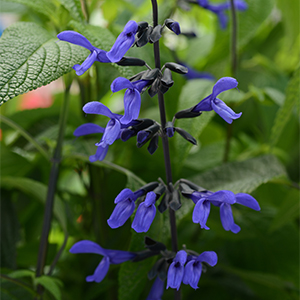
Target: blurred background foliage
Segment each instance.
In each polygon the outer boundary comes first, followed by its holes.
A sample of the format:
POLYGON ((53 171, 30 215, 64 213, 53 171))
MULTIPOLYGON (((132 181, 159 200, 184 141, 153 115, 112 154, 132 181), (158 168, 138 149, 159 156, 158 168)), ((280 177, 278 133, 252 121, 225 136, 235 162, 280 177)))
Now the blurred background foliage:
MULTIPOLYGON (((91 121, 105 127, 106 117, 85 116, 81 109, 85 102, 99 100, 115 112, 122 112, 123 92, 111 95, 110 84, 118 76, 129 76, 140 71, 139 67, 122 69, 109 64, 97 63, 80 78, 72 70, 69 74, 41 88, 15 97, 1 107, 1 299, 33 299, 37 283, 45 287, 44 299, 122 299, 145 299, 152 284, 146 277, 154 261, 150 259, 140 263, 126 263, 121 266, 111 265, 108 274, 101 284, 85 282, 85 277, 93 272, 102 257, 87 254, 73 255, 67 252, 74 242, 84 239, 92 240, 109 249, 142 250, 144 235, 133 232, 129 221, 121 228, 112 231, 106 222, 114 207, 113 199, 124 187, 137 188, 142 184, 165 177, 162 147, 151 157, 145 146, 137 150, 134 139, 125 142, 119 141, 112 145, 104 161, 89 164, 88 156, 94 154, 99 135, 75 139, 72 132, 80 125, 91 121), (68 116, 56 193, 54 210, 45 269, 46 275, 68 232, 67 243, 53 271, 52 276, 35 277, 35 272, 52 154, 55 148, 59 129, 58 122, 64 95, 64 81, 73 79, 70 94, 68 116)), ((182 198, 182 208, 177 215, 179 244, 199 252, 210 250, 217 251, 219 263, 203 274, 196 292, 188 286, 182 286, 183 299, 273 299, 299 299, 299 53, 299 0, 248 0, 249 9, 238 14, 238 66, 236 75, 239 91, 229 91, 219 96, 237 112, 243 112, 242 117, 229 126, 214 112, 206 113, 197 119, 177 121, 179 126, 191 133, 198 141, 198 146, 190 146, 179 135, 170 140, 174 179, 187 178, 206 188, 216 191, 220 189, 251 193, 260 203, 261 212, 255 212, 243 207, 234 207, 234 218, 242 229, 239 234, 223 231, 216 208, 212 210, 208 223, 211 230, 205 231, 191 221, 192 203, 182 198)), ((1 0, 1 25, 3 29, 16 21, 33 22, 45 30, 55 39, 56 34, 64 30, 75 30, 85 35, 95 45, 107 50, 128 20, 151 22, 151 1, 99 0, 82 1, 76 0, 31 1, 27 0, 1 0)), ((179 60, 196 70, 211 73, 217 79, 231 75, 230 40, 231 22, 226 30, 220 30, 216 15, 195 5, 188 11, 183 9, 182 1, 159 1, 159 22, 170 17, 180 23, 182 32, 194 32, 196 37, 176 36, 171 32, 165 32, 161 46, 162 62, 179 60)), ((194 105, 209 94, 214 82, 203 79, 186 80, 183 76, 174 74, 175 84, 165 96, 168 119, 177 111, 194 105)), ((148 235, 169 245, 167 216, 157 215, 148 235)), ((142 97, 142 109, 140 117, 159 119, 156 97, 150 98, 146 92, 142 97)), ((152 45, 130 49, 127 55, 143 58, 150 66, 154 66, 152 45)), ((167 290, 163 299, 173 299, 172 291, 167 290)))

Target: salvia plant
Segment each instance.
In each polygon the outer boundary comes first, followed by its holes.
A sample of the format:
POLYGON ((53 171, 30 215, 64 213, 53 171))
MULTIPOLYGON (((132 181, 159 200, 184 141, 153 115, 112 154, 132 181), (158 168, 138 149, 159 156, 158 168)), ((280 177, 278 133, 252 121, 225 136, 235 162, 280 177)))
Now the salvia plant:
MULTIPOLYGON (((238 53, 238 16, 242 19, 251 4, 241 0, 218 2, 203 0, 187 0, 173 1, 172 8, 161 12, 156 0, 145 1, 151 8, 149 17, 134 15, 134 20, 123 16, 118 23, 118 34, 116 38, 103 28, 85 24, 89 17, 88 3, 84 1, 61 1, 62 7, 54 2, 39 1, 30 3, 24 0, 10 3, 20 3, 48 17, 57 33, 57 38, 35 23, 16 23, 7 28, 0 40, 1 67, 0 94, 2 103, 18 95, 46 84, 64 75, 65 88, 55 144, 50 143, 51 133, 45 133, 45 138, 35 139, 13 120, 2 115, 2 123, 15 129, 37 149, 51 164, 48 188, 30 179, 4 176, 2 184, 6 190, 12 188, 42 198, 45 204, 43 223, 40 234, 37 264, 34 270, 3 271, 2 278, 8 299, 15 299, 8 283, 21 286, 36 299, 62 299, 58 281, 51 277, 62 254, 73 262, 83 253, 90 265, 74 276, 70 270, 70 286, 82 281, 95 284, 100 293, 82 295, 77 299, 114 299, 116 293, 108 290, 116 269, 113 265, 121 265, 119 277, 119 299, 188 299, 182 293, 183 285, 198 291, 195 299, 201 299, 201 282, 207 280, 214 282, 211 289, 217 289, 219 264, 233 276, 260 280, 272 285, 284 286, 291 300, 299 292, 292 282, 283 282, 275 276, 235 271, 226 265, 226 259, 217 252, 223 247, 209 241, 216 232, 231 239, 246 227, 247 232, 257 232, 256 224, 265 216, 260 211, 260 197, 253 197, 250 193, 261 184, 277 179, 294 191, 290 193, 295 200, 294 190, 300 187, 288 178, 282 164, 272 155, 267 155, 236 168, 222 168, 202 176, 189 176, 189 171, 182 172, 180 166, 192 147, 203 141, 198 137, 215 112, 218 125, 227 136, 223 162, 228 164, 233 123, 243 119, 248 110, 229 106, 228 99, 251 98, 240 91, 237 73, 238 53), (66 215, 63 203, 56 193, 62 157, 70 155, 63 142, 68 130, 67 115, 73 80, 77 82, 81 99, 80 110, 86 121, 75 129, 69 146, 79 149, 88 148, 90 153, 87 160, 79 150, 76 157, 76 171, 83 185, 90 193, 98 213, 92 221, 86 220, 83 211, 76 223, 89 227, 87 222, 102 223, 98 238, 90 234, 74 234, 76 225, 69 225, 72 214, 72 201, 79 203, 78 198, 66 197, 66 215), (184 38, 188 44, 198 35, 184 28, 176 18, 176 9, 180 9, 185 16, 193 9, 203 12, 219 26, 220 48, 226 39, 231 42, 229 76, 196 70, 182 59, 176 48, 163 40, 170 39, 175 46, 184 38), (142 180, 130 170, 109 162, 115 148, 120 158, 129 146, 134 161, 146 147, 145 162, 136 159, 141 175, 148 173, 149 182, 142 180), (62 244, 51 265, 48 261, 52 214, 56 217, 64 236, 62 244), (127 186, 118 182, 119 178, 113 178, 112 187, 104 186, 106 173, 93 166, 106 167, 128 175, 127 186), (191 82, 196 79, 195 92, 187 88, 178 105, 177 85, 184 80, 191 82), (128 230, 131 225, 131 242, 119 243, 109 241, 102 228, 111 228, 111 240, 117 241, 128 230), (178 238, 178 223, 183 220, 188 229, 197 228, 197 235, 183 234, 178 238), (51 158, 43 145, 44 141, 55 150, 51 158), (236 178, 236 186, 224 183, 227 176, 236 178), (243 186, 243 178, 251 177, 251 188, 243 186), (219 177, 225 179, 214 185, 209 182, 219 177), (244 222, 245 216, 250 214, 255 221, 244 222), (101 74, 103 80, 99 81, 101 69, 114 71, 101 74), (21 277, 32 278, 33 287, 21 277), (118 101, 117 106, 108 98, 108 94, 118 101), (104 207, 107 202, 111 203, 109 213, 104 207), (147 106, 155 107, 156 111, 144 110, 147 106), (89 176, 84 170, 86 162, 89 166, 89 176), (65 17, 65 26, 60 26, 60 20, 65 17), (110 197, 109 189, 113 189, 114 199, 110 197), (209 84, 203 89, 202 80, 209 84), (12 47, 17 39, 19 47, 12 47), (132 149, 132 140, 137 144, 132 149), (69 234, 75 237, 68 241, 69 234), (69 251, 63 252, 66 245, 69 251), (69 29, 61 31, 57 28, 69 29)), ((299 81, 299 71, 290 82, 291 99, 281 112, 292 115, 296 86, 299 81)), ((279 138, 281 128, 289 121, 279 116, 271 137, 274 146, 279 138)), ((247 289, 246 299, 276 299, 266 296, 258 297, 247 289)), ((250 264, 258 258, 254 250, 246 257, 250 264)), ((295 218, 295 214, 287 210, 282 218, 295 218)), ((216 290, 207 294, 208 299, 216 297, 216 290)), ((18 149, 17 154, 26 157, 25 150, 18 149)), ((117 5, 108 0, 106 6, 117 5)), ((259 92, 252 86, 253 95, 259 92)), ((71 179, 64 182, 67 188, 71 179)), ((4 204, 4 212, 10 210, 4 204)), ((11 222, 5 219, 5 227, 11 222)), ((90 7, 96 7, 93 0, 90 7)), ((231 249, 234 256, 237 250, 231 249)))

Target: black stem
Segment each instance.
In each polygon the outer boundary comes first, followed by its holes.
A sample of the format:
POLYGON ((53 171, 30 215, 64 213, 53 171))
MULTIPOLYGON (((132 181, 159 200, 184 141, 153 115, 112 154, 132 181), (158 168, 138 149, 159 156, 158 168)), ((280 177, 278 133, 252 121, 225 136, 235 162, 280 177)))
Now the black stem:
MULTIPOLYGON (((234 0, 230 0, 231 12, 232 21, 231 32, 231 74, 234 78, 236 76, 237 66, 237 22, 235 5, 234 4, 234 0)), ((229 158, 229 155, 231 143, 232 133, 232 124, 228 124, 227 127, 227 134, 225 148, 224 153, 223 162, 227 162, 229 158)))
MULTIPOLYGON (((172 183, 171 159, 170 158, 169 144, 167 135, 163 131, 162 136, 162 140, 164 157, 166 174, 166 178, 167 184, 172 183)), ((177 253, 178 250, 176 220, 175 211, 170 208, 169 209, 170 222, 171 232, 172 250, 177 253)), ((164 128, 166 124, 166 116, 164 100, 164 95, 158 90, 158 101, 160 113, 161 126, 164 128)), ((161 69, 159 44, 159 41, 154 43, 154 50, 155 68, 161 69)), ((153 27, 158 26, 158 9, 156 0, 151 0, 152 4, 153 18, 153 27)), ((180 291, 174 290, 174 300, 181 300, 181 295, 180 291)))
MULTIPOLYGON (((36 270, 36 277, 43 275, 43 271, 45 264, 48 247, 48 238, 51 226, 52 214, 53 210, 56 187, 61 159, 62 148, 64 137, 66 125, 68 108, 69 102, 69 97, 70 85, 67 85, 65 91, 64 99, 61 113, 59 123, 59 132, 57 140, 57 144, 52 159, 52 163, 47 193, 44 213, 44 217, 39 249, 37 265, 36 270)), ((38 293, 41 294, 43 289, 39 285, 38 289, 38 293)))

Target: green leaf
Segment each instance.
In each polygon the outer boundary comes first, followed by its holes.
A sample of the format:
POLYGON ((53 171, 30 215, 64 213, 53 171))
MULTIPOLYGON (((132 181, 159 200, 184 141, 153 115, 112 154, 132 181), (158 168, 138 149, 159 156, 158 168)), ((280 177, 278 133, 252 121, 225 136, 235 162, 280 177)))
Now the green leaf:
MULTIPOLYGON (((28 178, 12 177, 6 176, 8 177, 2 177, 0 182, 1 186, 10 189, 17 189, 23 192, 32 196, 36 199, 45 204, 47 192, 47 186, 44 184, 28 178)), ((61 199, 56 195, 55 198, 53 211, 56 217, 61 224, 62 228, 66 233, 67 230, 67 225, 65 212, 64 205, 61 199)))
MULTIPOLYGON (((55 6, 53 2, 48 0, 30 1, 32 0, 7 0, 7 2, 10 2, 22 4, 28 7, 34 11, 42 14, 49 18, 50 18, 53 13, 55 10, 55 6)), ((6 2, 5 0, 3 1, 6 2)))
MULTIPOLYGON (((177 111, 183 110, 194 106, 207 96, 212 93, 213 82, 206 80, 193 80, 187 82, 183 88, 179 98, 178 108, 177 111)), ((175 126, 181 128, 185 130, 197 139, 202 131, 209 122, 214 114, 214 112, 205 112, 198 117, 190 119, 181 119, 176 121, 175 126)), ((178 134, 175 134, 174 139, 174 153, 175 151, 174 160, 174 165, 176 165, 179 170, 188 154, 192 146, 191 144, 184 139, 178 134)))
POLYGON ((64 42, 58 42, 57 38, 38 25, 33 23, 20 22, 12 25, 6 29, 0 39, 0 67, 1 71, 0 82, 0 105, 14 97, 47 84, 51 82, 72 70, 72 66, 82 62, 87 56, 89 51, 81 47, 64 42))
POLYGON ((40 284, 54 296, 56 300, 60 300, 62 299, 61 296, 60 286, 62 286, 62 284, 60 280, 47 276, 43 276, 35 278, 35 284, 40 284))
MULTIPOLYGON (((114 35, 106 28, 90 25, 84 25, 81 23, 75 21, 71 21, 70 24, 75 30, 79 32, 87 38, 92 44, 94 46, 103 50, 108 51, 110 50, 114 43, 116 39, 114 35)), ((129 78, 134 75, 133 70, 129 67, 123 67, 113 63, 112 65, 118 69, 118 70, 124 77, 129 78)))
POLYGON ((278 111, 273 125, 271 134, 270 141, 271 146, 275 146, 285 126, 289 120, 293 110, 299 101, 300 95, 300 91, 299 87, 300 83, 300 68, 298 68, 295 72, 288 85, 286 92, 286 96, 285 101, 283 105, 278 111))
POLYGON ((83 22, 85 21, 84 15, 83 15, 81 7, 81 3, 80 0, 59 0, 64 7, 69 11, 72 18, 78 21, 83 22))

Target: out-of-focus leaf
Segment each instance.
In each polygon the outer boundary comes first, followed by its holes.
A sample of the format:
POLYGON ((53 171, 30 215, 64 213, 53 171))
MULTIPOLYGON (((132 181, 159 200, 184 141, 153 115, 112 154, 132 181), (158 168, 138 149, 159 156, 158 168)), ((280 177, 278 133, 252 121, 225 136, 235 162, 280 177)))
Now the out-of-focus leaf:
POLYGON ((17 278, 28 277, 34 278, 35 274, 33 271, 29 270, 18 270, 14 271, 10 273, 9 272, 9 277, 13 278, 17 278))
POLYGON ((285 126, 288 121, 293 110, 298 103, 298 108, 299 106, 300 92, 299 85, 300 87, 300 68, 298 68, 295 72, 293 76, 288 85, 286 92, 286 98, 284 103, 277 113, 277 115, 273 126, 272 129, 270 140, 270 145, 275 146, 285 126))
POLYGON ((56 278, 55 278, 48 276, 42 276, 35 278, 35 284, 40 284, 54 296, 56 300, 61 300, 61 293, 60 288, 62 285, 61 281, 56 278))
POLYGON ((51 82, 72 70, 72 66, 82 62, 87 56, 89 51, 79 46, 63 42, 57 42, 57 38, 35 23, 18 22, 8 27, 3 33, 0 40, 0 67, 1 71, 0 82, 0 105, 14 97, 47 84, 51 82))
MULTIPOLYGON (((90 25, 84 25, 81 23, 75 21, 71 21, 70 24, 72 26, 79 32, 87 38, 92 44, 94 46, 106 51, 109 51, 113 45, 115 41, 116 40, 114 36, 108 29, 101 27, 90 25)), ((133 70, 129 67, 123 67, 116 64, 113 64, 119 71, 124 77, 128 78, 134 75, 133 70)))
MULTIPOLYGON (((45 204, 47 192, 47 186, 44 184, 28 178, 12 177, 6 176, 8 177, 2 177, 0 182, 1 186, 10 189, 17 189, 27 194, 32 195, 36 199, 45 204)), ((60 198, 56 194, 54 202, 54 208, 53 210, 56 217, 60 223, 64 231, 66 231, 67 225, 65 212, 64 205, 60 198)))
MULTIPOLYGON (((180 111, 194 106, 207 96, 212 93, 213 82, 206 80, 193 80, 187 82, 183 88, 179 98, 178 108, 177 111, 180 111)), ((214 112, 203 112, 200 116, 195 118, 189 119, 183 119, 177 120, 175 126, 182 128, 185 130, 197 139, 202 131, 209 122, 213 116, 214 112)), ((188 154, 191 148, 191 144, 189 143, 178 134, 175 134, 174 139, 174 148, 175 153, 174 158, 175 164, 179 170, 188 154)))
POLYGON ((274 88, 269 87, 265 87, 264 90, 265 94, 273 100, 277 105, 282 106, 284 102, 285 98, 285 95, 280 91, 274 88))
POLYGON ((59 0, 64 7, 70 12, 70 14, 73 18, 74 19, 78 21, 83 22, 85 21, 82 11, 81 7, 81 3, 80 0, 59 0))

